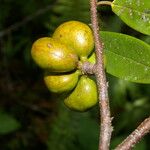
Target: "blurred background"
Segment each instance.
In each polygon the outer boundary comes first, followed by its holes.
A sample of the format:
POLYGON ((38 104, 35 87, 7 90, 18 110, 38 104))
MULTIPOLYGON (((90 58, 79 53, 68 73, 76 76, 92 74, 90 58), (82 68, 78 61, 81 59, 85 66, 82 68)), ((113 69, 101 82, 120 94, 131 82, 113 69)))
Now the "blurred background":
MULTIPOLYGON (((99 114, 98 105, 89 111, 84 113, 72 112, 65 107, 61 98, 49 92, 43 82, 43 71, 35 65, 31 58, 30 52, 32 43, 39 38, 47 36, 51 36, 56 27, 63 22, 71 20, 78 20, 90 24, 89 4, 89 0, 35 0, 0 0, 0 150, 34 150, 38 149, 43 150, 97 150, 98 146, 99 130, 99 114)), ((111 148, 112 149, 119 143, 140 124, 140 122, 150 115, 150 85, 132 83, 118 79, 108 74, 109 88, 111 111, 113 118, 114 116, 113 123, 114 129, 112 137, 111 148)), ((126 25, 114 14, 112 12, 110 6, 104 6, 98 9, 99 13, 99 18, 101 30, 125 33, 139 38, 150 44, 150 37, 139 33, 135 31, 126 25)), ((142 141, 136 146, 134 150, 146 150, 150 149, 149 143, 150 141, 150 135, 146 135, 142 141)))

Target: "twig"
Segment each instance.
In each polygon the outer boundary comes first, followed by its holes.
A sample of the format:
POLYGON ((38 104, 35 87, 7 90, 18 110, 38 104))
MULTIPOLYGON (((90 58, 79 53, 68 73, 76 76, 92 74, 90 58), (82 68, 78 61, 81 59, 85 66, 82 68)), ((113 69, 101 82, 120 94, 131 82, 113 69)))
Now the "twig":
POLYGON ((111 5, 113 3, 110 1, 101 1, 97 2, 98 7, 100 5, 111 5))
POLYGON ((95 65, 87 61, 82 63, 79 62, 78 67, 78 69, 82 71, 83 74, 88 74, 93 75, 95 70, 95 65))
POLYGON ((8 34, 13 31, 17 29, 22 26, 28 22, 32 20, 36 17, 45 13, 50 10, 51 7, 52 9, 53 4, 52 4, 50 5, 49 5, 44 8, 40 9, 36 12, 32 14, 29 16, 28 16, 21 21, 20 21, 16 23, 1 31, 0 32, 0 38, 7 34, 8 34))
POLYGON ((135 144, 139 142, 144 135, 146 135, 149 131, 150 133, 150 117, 146 119, 137 127, 137 129, 130 134, 120 145, 119 144, 115 150, 129 150, 135 146, 135 144))
POLYGON ((104 69, 103 56, 103 44, 101 41, 99 34, 99 29, 97 15, 97 0, 90 0, 91 10, 91 19, 94 36, 95 43, 96 57, 95 74, 97 82, 98 91, 99 95, 99 103, 100 109, 101 123, 100 121, 101 126, 100 133, 99 146, 99 150, 108 150, 109 148, 111 136, 112 131, 111 122, 110 112, 109 103, 108 90, 108 86, 104 69))

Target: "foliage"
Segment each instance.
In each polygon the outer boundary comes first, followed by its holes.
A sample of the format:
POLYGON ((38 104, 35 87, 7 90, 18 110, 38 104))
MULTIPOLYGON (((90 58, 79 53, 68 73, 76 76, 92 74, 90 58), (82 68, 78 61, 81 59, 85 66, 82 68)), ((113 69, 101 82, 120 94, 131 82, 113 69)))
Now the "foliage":
MULTIPOLYGON (((0 38, 0 56, 1 60, 0 65, 0 92, 0 108, 3 110, 0 115, 7 117, 2 119, 1 125, 6 122, 4 133, 0 137, 0 141, 1 149, 6 150, 12 150, 39 149, 43 150, 47 149, 52 150, 79 150, 83 149, 90 150, 96 150, 98 145, 99 121, 98 117, 99 113, 97 107, 86 113, 82 114, 69 111, 63 105, 58 97, 49 93, 42 80, 42 71, 38 69, 31 59, 30 52, 32 42, 42 36, 47 36, 51 35, 53 30, 62 22, 70 20, 78 20, 86 23, 90 23, 89 10, 89 0, 74 0, 70 1, 66 0, 51 0, 35 1, 31 0, 27 2, 25 1, 1 0, 0 11, 0 32, 17 22, 22 22, 27 16, 31 16, 40 9, 44 8, 48 5, 52 6, 50 10, 24 23, 18 28, 0 38), (6 125, 10 124, 10 119, 12 124, 8 129, 6 125)), ((125 136, 132 132, 142 120, 150 114, 150 91, 149 93, 150 85, 144 84, 132 83, 107 74, 109 82, 110 101, 113 119, 113 124, 114 128, 113 135, 112 148, 125 136)), ((123 21, 112 12, 109 7, 105 6, 98 9, 101 15, 100 17, 101 29, 110 31, 119 32, 133 36, 135 36, 144 41, 150 44, 150 37, 137 32, 123 23, 123 21)), ((149 134, 139 144, 136 149, 149 150, 149 134)), ((125 45, 125 48, 130 49, 130 45, 125 45)), ((136 55, 138 60, 140 56, 136 55)))
POLYGON ((118 0, 114 0, 112 4, 112 10, 126 23, 133 28, 140 32, 145 34, 150 35, 150 14, 149 9, 150 11, 150 5, 149 0, 118 0))
POLYGON ((64 107, 64 104, 61 103, 58 116, 54 122, 54 123, 52 127, 52 131, 49 137, 48 142, 48 149, 51 150, 57 150, 55 149, 64 150, 74 150, 81 149, 92 150, 97 149, 98 141, 98 136, 99 131, 98 124, 89 112, 83 113, 80 114, 80 113, 73 112, 69 110, 64 107), (87 134, 90 134, 90 136, 87 136, 87 134))
POLYGON ((89 23, 90 21, 89 3, 89 1, 87 0, 74 0, 70 1, 66 0, 58 0, 56 4, 55 5, 52 10, 52 14, 50 15, 50 19, 51 21, 49 25, 48 23, 49 30, 50 28, 53 32, 55 28, 62 23, 66 21, 75 20, 81 21, 82 22, 89 23))
POLYGON ((150 77, 149 73, 150 69, 149 70, 150 58, 149 60, 150 54, 150 45, 142 41, 127 35, 122 34, 118 33, 108 32, 101 32, 101 36, 103 41, 105 44, 104 48, 106 57, 106 71, 111 74, 115 76, 123 79, 129 81, 140 83, 150 83, 150 77))
POLYGON ((0 123, 1 121, 0 128, 0 134, 7 134, 14 131, 18 129, 20 125, 18 121, 11 116, 2 111, 0 111, 0 123))

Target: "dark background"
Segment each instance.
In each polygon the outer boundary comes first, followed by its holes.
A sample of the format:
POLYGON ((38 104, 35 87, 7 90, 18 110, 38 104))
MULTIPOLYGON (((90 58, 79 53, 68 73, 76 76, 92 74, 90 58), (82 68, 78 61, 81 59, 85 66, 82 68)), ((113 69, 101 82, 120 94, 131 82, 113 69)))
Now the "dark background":
MULTIPOLYGON (((34 150, 38 149, 43 150, 97 150, 98 146, 99 128, 99 115, 98 106, 94 107, 90 111, 83 113, 72 112, 65 107, 61 98, 49 92, 45 86, 43 80, 43 71, 35 65, 31 58, 30 52, 32 44, 36 39, 47 36, 51 36, 56 27, 63 22, 70 20, 78 20, 90 24, 89 1, 87 0, 15 0, 0 0, 0 150, 34 150)), ((114 129, 112 137, 111 149, 112 149, 139 125, 142 120, 149 116, 150 112, 150 86, 148 85, 132 83, 107 75, 109 83, 109 88, 111 111, 113 118, 114 116, 113 123, 114 129)), ((146 36, 135 31, 126 25, 114 14, 112 12, 110 6, 105 6, 98 9, 99 13, 99 18, 101 30, 119 32, 131 35, 150 43, 150 37, 146 36)), ((134 150, 148 150, 149 148, 150 136, 147 134, 134 150)))

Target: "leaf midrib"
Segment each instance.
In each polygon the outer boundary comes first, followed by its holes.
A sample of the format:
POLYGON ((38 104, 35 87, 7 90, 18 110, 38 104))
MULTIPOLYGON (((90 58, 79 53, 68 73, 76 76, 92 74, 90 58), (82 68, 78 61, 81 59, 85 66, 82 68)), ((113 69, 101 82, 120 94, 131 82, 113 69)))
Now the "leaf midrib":
POLYGON ((135 60, 128 57, 123 56, 111 51, 107 51, 114 54, 120 57, 123 57, 128 60, 135 62, 135 63, 143 66, 148 68, 150 71, 150 66, 148 64, 148 66, 140 62, 138 62, 135 60))

